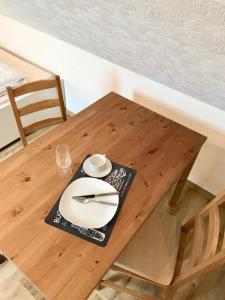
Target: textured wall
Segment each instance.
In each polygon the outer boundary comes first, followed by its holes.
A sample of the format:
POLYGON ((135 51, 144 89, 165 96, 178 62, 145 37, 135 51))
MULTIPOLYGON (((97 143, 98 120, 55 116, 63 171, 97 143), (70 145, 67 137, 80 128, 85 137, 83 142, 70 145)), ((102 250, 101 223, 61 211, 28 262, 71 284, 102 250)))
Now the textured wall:
POLYGON ((27 1, 13 0, 0 0, 0 13, 4 14, 84 49, 123 66, 168 86, 188 94, 208 103, 225 109, 225 0, 106 0, 31 0, 27 1))

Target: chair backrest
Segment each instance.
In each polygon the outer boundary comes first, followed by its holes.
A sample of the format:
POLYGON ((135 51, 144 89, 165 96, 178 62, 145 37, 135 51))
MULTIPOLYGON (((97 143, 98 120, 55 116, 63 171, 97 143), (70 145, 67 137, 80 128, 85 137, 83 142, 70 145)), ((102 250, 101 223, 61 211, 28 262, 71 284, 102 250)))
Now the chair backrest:
POLYGON ((216 197, 197 214, 186 223, 182 227, 180 243, 174 277, 172 285, 178 287, 184 284, 188 281, 213 270, 217 268, 225 263, 225 232, 221 216, 224 211, 223 205, 225 202, 225 192, 216 197), (187 269, 183 271, 185 249, 188 241, 187 238, 189 233, 193 234, 191 254, 189 258, 188 265, 186 265, 187 269))
POLYGON ((17 125, 23 145, 26 146, 27 144, 26 135, 31 133, 37 130, 47 126, 54 125, 61 122, 66 121, 66 113, 61 85, 60 77, 57 75, 55 75, 54 78, 47 80, 42 80, 28 83, 15 88, 7 87, 7 91, 10 102, 13 110, 17 125), (55 88, 57 92, 57 98, 53 99, 48 99, 37 102, 18 108, 16 102, 15 98, 19 96, 51 88, 55 88), (50 118, 36 122, 25 127, 22 126, 21 117, 31 113, 58 106, 59 106, 61 113, 61 117, 50 118))

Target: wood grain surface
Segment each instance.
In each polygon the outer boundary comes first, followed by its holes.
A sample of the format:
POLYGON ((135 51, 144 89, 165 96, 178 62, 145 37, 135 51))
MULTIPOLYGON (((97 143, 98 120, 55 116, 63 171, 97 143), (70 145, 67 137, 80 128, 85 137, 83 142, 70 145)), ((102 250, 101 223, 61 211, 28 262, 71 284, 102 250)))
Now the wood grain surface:
POLYGON ((197 154, 206 138, 199 134, 145 108, 114 93, 110 93, 89 107, 29 145, 25 148, 0 164, 0 225, 1 229, 0 244, 0 249, 16 263, 22 270, 43 292, 50 299, 86 299, 121 252, 159 202, 162 196, 176 180, 197 154), (91 153, 105 153, 112 161, 135 168, 137 173, 114 228, 110 239, 106 247, 102 248, 45 224, 44 219, 53 205, 68 183, 70 178, 60 178, 57 174, 57 167, 55 161, 55 149, 57 145, 65 142, 70 146, 73 162, 73 170, 75 171, 86 154, 91 153))

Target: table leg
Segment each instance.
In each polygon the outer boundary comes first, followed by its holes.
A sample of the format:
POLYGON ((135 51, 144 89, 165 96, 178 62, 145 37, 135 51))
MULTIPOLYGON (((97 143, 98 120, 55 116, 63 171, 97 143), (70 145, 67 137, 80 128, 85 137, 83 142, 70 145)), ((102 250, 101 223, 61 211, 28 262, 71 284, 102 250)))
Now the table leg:
POLYGON ((192 160, 183 171, 178 181, 172 196, 169 203, 170 206, 173 207, 175 206, 179 198, 185 184, 193 166, 197 157, 198 153, 197 153, 192 160))
POLYGON ((5 255, 4 257, 1 253, 0 256, 0 264, 1 264, 6 260, 5 255))

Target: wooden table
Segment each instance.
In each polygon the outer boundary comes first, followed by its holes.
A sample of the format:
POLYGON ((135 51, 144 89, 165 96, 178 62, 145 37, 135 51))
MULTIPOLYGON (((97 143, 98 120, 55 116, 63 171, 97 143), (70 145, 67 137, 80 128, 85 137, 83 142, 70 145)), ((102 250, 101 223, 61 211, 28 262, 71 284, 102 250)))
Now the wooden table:
POLYGON ((110 93, 60 126, 54 129, 8 159, 0 164, 0 226, 1 230, 0 241, 0 249, 17 264, 28 277, 44 292, 49 299, 78 300, 86 299, 118 256, 159 202, 162 196, 177 179, 181 175, 180 179, 171 204, 175 203, 197 155, 206 138, 201 135, 114 93, 110 93), (44 219, 63 190, 68 182, 68 178, 58 178, 55 160, 55 146, 62 143, 67 143, 71 148, 74 171, 87 153, 104 153, 113 161, 135 168, 137 173, 114 228, 110 239, 106 247, 102 248, 45 224, 44 219))

